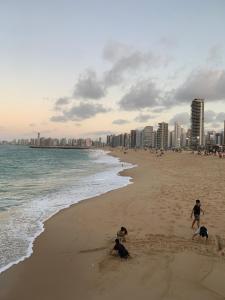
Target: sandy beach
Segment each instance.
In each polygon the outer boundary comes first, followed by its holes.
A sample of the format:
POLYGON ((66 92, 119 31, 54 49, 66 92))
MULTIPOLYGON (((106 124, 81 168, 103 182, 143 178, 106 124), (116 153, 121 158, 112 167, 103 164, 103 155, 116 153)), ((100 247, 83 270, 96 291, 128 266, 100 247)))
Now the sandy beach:
POLYGON ((123 171, 121 175, 131 176, 133 183, 125 187, 76 204, 60 212, 45 223, 45 230, 35 242, 33 255, 0 275, 0 300, 72 300, 76 299, 81 300, 114 299, 118 297, 131 300, 135 299, 198 300, 215 300, 225 299, 225 286, 224 282, 225 266, 225 256, 221 255, 221 251, 225 246, 225 232, 224 228, 225 220, 225 160, 217 157, 207 157, 194 155, 189 152, 177 153, 168 152, 162 157, 158 157, 148 151, 141 150, 137 151, 130 150, 125 154, 117 148, 110 154, 120 157, 122 161, 127 161, 139 166, 123 171), (197 198, 201 200, 205 215, 201 217, 201 222, 209 229, 209 239, 206 244, 201 238, 192 239, 191 219, 190 214, 197 198), (127 227, 129 234, 125 245, 131 254, 131 259, 123 260, 109 255, 110 250, 113 246, 117 230, 123 225, 127 227))

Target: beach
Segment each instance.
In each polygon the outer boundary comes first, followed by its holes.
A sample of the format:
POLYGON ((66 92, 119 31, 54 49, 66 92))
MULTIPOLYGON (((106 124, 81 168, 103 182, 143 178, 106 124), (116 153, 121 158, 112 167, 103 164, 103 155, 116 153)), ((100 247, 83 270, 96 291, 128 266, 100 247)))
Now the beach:
POLYGON ((224 275, 225 271, 225 257, 221 254, 225 245, 225 233, 224 229, 225 211, 225 186, 224 182, 225 174, 225 160, 212 156, 202 156, 194 155, 189 152, 175 153, 169 152, 161 157, 144 150, 129 150, 127 154, 119 149, 113 149, 110 154, 120 158, 122 162, 128 162, 138 166, 121 172, 121 176, 132 176, 132 184, 122 188, 108 192, 97 197, 80 202, 60 212, 45 222, 45 230, 36 240, 34 244, 34 252, 31 257, 7 270, 0 275, 0 300, 35 300, 82 299, 89 300, 122 298, 127 299, 176 299, 195 299, 214 300, 225 299, 224 275), (209 239, 207 243, 200 238, 192 239, 191 219, 190 215, 196 199, 201 200, 205 215, 201 217, 201 222, 209 229, 209 239), (125 245, 132 257, 127 260, 122 260, 109 254, 114 244, 116 233, 121 226, 125 226, 128 230, 128 237, 125 245))

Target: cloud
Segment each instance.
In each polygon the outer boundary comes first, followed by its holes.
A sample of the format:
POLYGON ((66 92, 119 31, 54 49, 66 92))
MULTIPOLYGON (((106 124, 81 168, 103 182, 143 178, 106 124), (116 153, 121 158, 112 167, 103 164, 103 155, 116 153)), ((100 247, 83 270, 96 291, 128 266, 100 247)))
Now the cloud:
POLYGON ((223 112, 217 113, 211 110, 207 110, 209 111, 205 111, 205 123, 215 123, 222 122, 220 123, 224 122, 225 118, 225 113, 223 112))
POLYGON ((146 108, 154 107, 159 105, 158 100, 159 100, 160 92, 156 87, 156 86, 153 82, 149 81, 142 81, 131 87, 127 94, 125 94, 119 102, 119 104, 120 108, 129 111, 140 110, 146 108))
POLYGON ((130 123, 130 121, 122 119, 116 119, 118 120, 114 120, 112 123, 112 124, 121 125, 125 124, 130 123))
POLYGON ((108 61, 110 62, 114 62, 119 60, 120 59, 125 56, 133 50, 130 49, 132 48, 127 45, 119 42, 113 41, 109 42, 108 42, 103 49, 103 58, 108 61))
POLYGON ((91 99, 97 100, 105 96, 105 90, 102 82, 97 79, 96 71, 88 70, 87 71, 80 75, 80 76, 75 86, 74 95, 73 93, 74 98, 91 99))
POLYGON ((205 111, 204 114, 204 119, 205 123, 210 123, 215 121, 216 117, 217 114, 213 111, 211 110, 207 110, 209 111, 205 111))
POLYGON ((215 129, 216 128, 221 128, 221 124, 219 123, 214 122, 214 123, 211 124, 211 127, 215 129))
POLYGON ((149 119, 153 119, 157 117, 152 115, 146 114, 140 114, 133 120, 137 122, 143 123, 149 120, 149 119))
POLYGON ((69 102, 70 98, 68 97, 62 97, 58 99, 57 99, 55 103, 56 106, 60 106, 64 105, 69 104, 70 100, 69 102))
POLYGON ((190 117, 189 113, 185 112, 181 112, 181 113, 176 114, 170 119, 169 124, 170 125, 174 125, 175 122, 177 122, 182 125, 186 126, 190 126, 190 117))
POLYGON ((152 112, 156 113, 160 113, 166 110, 168 108, 164 107, 157 107, 159 108, 155 108, 151 110, 152 112))
POLYGON ((62 112, 62 115, 54 116, 51 119, 51 121, 56 122, 78 121, 79 121, 93 117, 99 113, 106 113, 108 110, 104 108, 101 104, 82 103, 78 104, 80 105, 74 106, 68 110, 62 112))
POLYGON ((54 110, 56 111, 60 111, 62 108, 62 106, 65 106, 69 104, 71 99, 70 97, 61 97, 57 99, 55 103, 54 110))
POLYGON ((198 70, 192 71, 183 84, 179 86, 176 90, 170 92, 169 98, 164 101, 165 106, 171 106, 178 105, 184 103, 188 103, 195 98, 201 98, 209 100, 207 101, 225 100, 225 71, 223 70, 202 69, 198 70))
POLYGON ((103 57, 112 63, 112 67, 104 73, 104 82, 106 87, 108 87, 121 84, 124 78, 123 78, 125 73, 129 73, 133 75, 135 72, 141 68, 145 68, 147 70, 152 69, 150 68, 158 67, 165 63, 164 59, 160 55, 156 54, 151 51, 143 52, 133 49, 127 45, 119 43, 109 43, 104 49, 103 53, 103 57))
POLYGON ((218 113, 216 117, 216 121, 223 122, 224 122, 225 118, 225 113, 223 112, 219 112, 221 113, 218 113))

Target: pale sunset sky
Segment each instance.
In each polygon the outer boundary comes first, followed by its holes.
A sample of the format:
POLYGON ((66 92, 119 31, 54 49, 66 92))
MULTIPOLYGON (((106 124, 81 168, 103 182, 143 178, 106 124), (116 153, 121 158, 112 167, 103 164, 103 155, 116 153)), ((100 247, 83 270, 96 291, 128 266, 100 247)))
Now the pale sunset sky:
POLYGON ((205 98, 205 129, 222 130, 225 117, 225 0, 122 0, 118 1, 98 0, 8 0, 0 2, 0 139, 27 138, 36 137, 38 130, 44 137, 91 137, 104 136, 109 133, 121 133, 151 125, 157 127, 158 122, 164 121, 169 123, 172 129, 174 121, 178 121, 186 128, 190 128, 190 103, 195 98, 205 98))

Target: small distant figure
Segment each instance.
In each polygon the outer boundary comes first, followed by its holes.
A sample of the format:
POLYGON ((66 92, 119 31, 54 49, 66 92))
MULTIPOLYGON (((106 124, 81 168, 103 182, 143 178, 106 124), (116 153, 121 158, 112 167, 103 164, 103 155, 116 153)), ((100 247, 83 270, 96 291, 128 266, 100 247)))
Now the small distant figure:
POLYGON ((124 246, 124 245, 120 243, 119 239, 116 239, 115 242, 115 244, 112 250, 112 254, 113 254, 115 250, 116 252, 120 257, 121 258, 127 259, 130 256, 128 251, 124 246))
POLYGON ((208 231, 206 227, 204 226, 202 226, 197 229, 197 230, 193 235, 192 239, 193 239, 198 235, 199 235, 207 240, 208 238, 208 231))
POLYGON ((125 236, 129 233, 128 232, 126 228, 122 226, 121 228, 117 233, 117 240, 118 238, 120 242, 126 242, 125 236))
POLYGON ((204 216, 204 211, 202 210, 200 200, 196 200, 196 203, 192 210, 191 214, 191 218, 192 218, 194 214, 194 219, 192 223, 192 229, 193 229, 196 222, 197 222, 198 229, 200 226, 200 216, 201 212, 202 212, 204 216))

